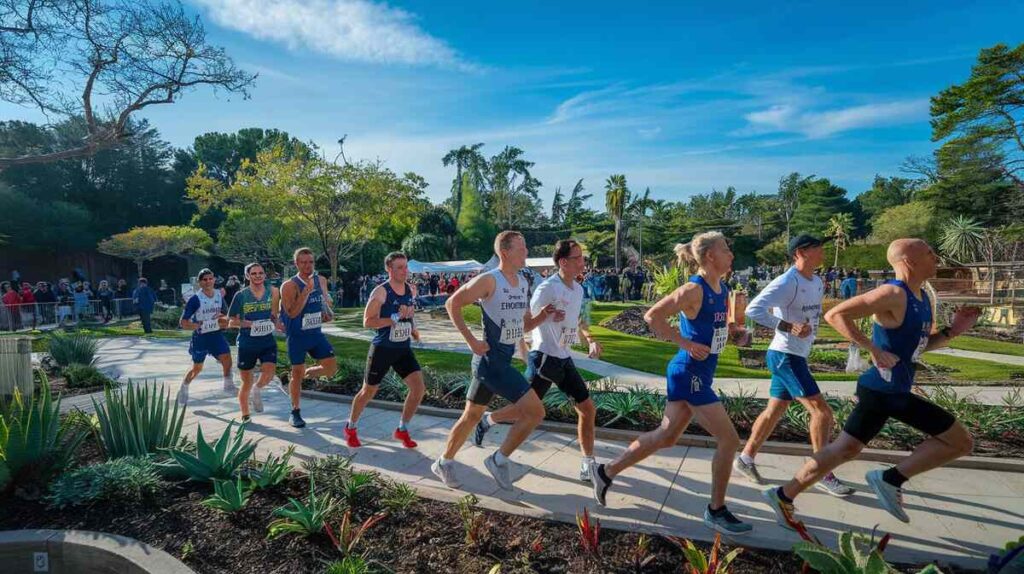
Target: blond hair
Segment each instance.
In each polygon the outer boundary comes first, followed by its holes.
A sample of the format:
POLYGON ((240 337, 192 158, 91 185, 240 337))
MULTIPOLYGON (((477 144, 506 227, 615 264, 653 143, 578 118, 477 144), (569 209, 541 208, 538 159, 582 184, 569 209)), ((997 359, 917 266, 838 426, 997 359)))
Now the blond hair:
POLYGON ((720 240, 725 241, 725 237, 720 231, 710 231, 696 234, 689 243, 676 245, 674 251, 677 257, 677 263, 681 268, 685 265, 689 272, 693 273, 702 268, 708 251, 720 240))
POLYGON ((312 249, 307 247, 300 247, 294 251, 293 257, 293 261, 296 263, 300 255, 309 255, 315 259, 315 257, 312 249))
POLYGON ((511 248, 513 239, 517 237, 526 240, 520 232, 512 230, 506 230, 499 233, 494 240, 494 248, 495 254, 500 254, 500 250, 507 250, 511 248))

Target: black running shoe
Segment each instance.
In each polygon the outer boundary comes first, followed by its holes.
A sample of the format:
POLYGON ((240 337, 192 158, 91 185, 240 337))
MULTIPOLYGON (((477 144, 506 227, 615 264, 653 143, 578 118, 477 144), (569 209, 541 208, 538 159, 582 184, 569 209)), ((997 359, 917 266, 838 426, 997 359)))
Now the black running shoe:
POLYGON ((486 413, 476 425, 473 437, 473 442, 477 447, 481 447, 485 436, 489 429, 492 425, 487 422, 487 415, 486 413))
POLYGON ((293 409, 291 413, 289 420, 290 425, 296 428, 303 428, 306 424, 302 418, 299 409, 293 409))
POLYGON ((612 479, 608 478, 604 471, 604 465, 596 463, 596 461, 591 461, 590 468, 591 480, 595 499, 600 506, 606 506, 606 494, 612 483, 612 479))

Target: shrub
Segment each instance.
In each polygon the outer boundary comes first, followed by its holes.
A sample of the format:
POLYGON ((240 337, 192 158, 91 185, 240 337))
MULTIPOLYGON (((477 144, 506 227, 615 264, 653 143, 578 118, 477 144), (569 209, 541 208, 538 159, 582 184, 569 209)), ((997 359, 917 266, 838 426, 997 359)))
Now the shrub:
POLYGON ((168 307, 164 309, 156 308, 151 315, 151 324, 154 329, 178 329, 180 324, 181 314, 181 309, 177 307, 168 307))
POLYGON ((286 451, 283 457, 278 457, 271 454, 268 454, 266 459, 260 464, 250 469, 248 473, 253 489, 265 489, 279 484, 285 480, 294 468, 289 463, 290 458, 294 455, 295 447, 291 446, 286 451))
POLYGON ((269 525, 268 538, 273 538, 286 533, 300 533, 308 536, 317 534, 323 530, 327 519, 337 506, 337 501, 329 495, 317 496, 314 478, 311 475, 309 494, 306 503, 293 498, 289 498, 289 504, 274 510, 273 515, 280 518, 269 525))
POLYGON ((306 473, 319 485, 320 491, 336 496, 342 491, 345 481, 353 472, 351 458, 339 455, 330 455, 311 459, 304 462, 303 467, 306 473))
POLYGON ((124 457, 77 469, 61 474, 51 483, 47 500, 49 507, 58 509, 88 504, 100 501, 108 501, 120 504, 139 502, 154 495, 164 487, 153 461, 146 458, 124 457))
POLYGON ((328 564, 324 574, 370 574, 370 568, 365 558, 360 556, 350 555, 341 560, 332 562, 328 564))
POLYGON ((192 480, 199 481, 227 480, 234 478, 236 473, 250 458, 258 445, 251 441, 244 441, 244 425, 240 426, 232 438, 231 432, 234 425, 233 420, 227 426, 218 440, 212 445, 206 442, 201 426, 198 428, 195 453, 179 448, 172 448, 167 450, 175 464, 165 468, 171 472, 183 474, 192 480))
POLYGON ((73 364, 90 365, 94 363, 97 350, 97 340, 88 334, 75 332, 68 332, 56 330, 49 334, 49 353, 54 362, 61 367, 67 367, 73 364))
POLYGON ((743 551, 738 547, 720 559, 719 555, 721 543, 721 535, 716 533, 712 548, 708 557, 688 539, 671 536, 665 537, 681 550, 690 568, 688 572, 695 574, 728 574, 731 562, 743 551))
POLYGON ((239 511, 245 507, 253 490, 252 484, 243 484, 243 479, 239 476, 235 481, 227 480, 214 480, 214 487, 215 493, 202 501, 203 506, 228 513, 239 511))
POLYGON ((388 511, 392 513, 400 513, 406 511, 416 503, 418 499, 418 495, 415 489, 404 483, 400 482, 390 482, 384 489, 384 493, 381 499, 382 506, 388 511))
POLYGON ((161 452, 165 449, 180 448, 183 444, 181 430, 185 411, 170 395, 170 390, 156 384, 127 384, 123 391, 105 390, 105 401, 101 404, 93 400, 94 408, 99 425, 98 439, 106 459, 128 456, 144 456, 161 452))
POLYGON ((60 397, 53 401, 48 385, 44 381, 39 393, 25 400, 16 389, 12 400, 0 402, 0 491, 19 488, 22 496, 28 498, 38 498, 43 486, 49 483, 51 478, 65 469, 69 464, 74 453, 87 435, 87 431, 79 425, 69 424, 60 419, 60 397))
POLYGON ((80 388, 103 387, 107 388, 114 385, 115 382, 94 366, 77 363, 73 363, 62 369, 62 373, 69 388, 80 388))

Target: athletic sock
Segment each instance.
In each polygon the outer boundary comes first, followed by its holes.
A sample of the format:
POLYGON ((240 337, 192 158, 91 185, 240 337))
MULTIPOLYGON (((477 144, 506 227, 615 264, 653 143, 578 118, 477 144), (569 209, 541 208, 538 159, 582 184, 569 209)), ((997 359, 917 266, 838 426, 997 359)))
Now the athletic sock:
POLYGON ((724 504, 717 509, 713 509, 710 504, 706 507, 712 516, 717 517, 721 516, 729 512, 724 504))
POLYGON ((793 500, 785 494, 782 486, 779 486, 776 490, 777 495, 780 500, 789 504, 793 504, 793 500))
POLYGON ((453 459, 446 459, 445 457, 441 456, 438 460, 439 465, 445 465, 451 463, 453 459))
POLYGON ((350 420, 346 422, 346 428, 352 429, 356 429, 357 427, 357 423, 354 423, 350 420))
POLYGON ((508 458, 499 451, 495 451, 494 455, 494 460, 497 465, 501 466, 505 466, 508 462, 508 458))
POLYGON ((491 412, 487 412, 486 414, 485 412, 485 420, 487 425, 492 426, 496 424, 494 420, 493 419, 492 414, 491 412))
POLYGON ((744 453, 741 453, 739 457, 742 462, 747 465, 753 465, 755 460, 754 457, 749 456, 744 453))
POLYGON ((406 431, 406 423, 404 420, 400 420, 397 429, 401 431, 406 431))
POLYGON ((881 478, 887 483, 897 488, 902 488, 902 486, 908 479, 894 467, 891 467, 884 471, 881 478))

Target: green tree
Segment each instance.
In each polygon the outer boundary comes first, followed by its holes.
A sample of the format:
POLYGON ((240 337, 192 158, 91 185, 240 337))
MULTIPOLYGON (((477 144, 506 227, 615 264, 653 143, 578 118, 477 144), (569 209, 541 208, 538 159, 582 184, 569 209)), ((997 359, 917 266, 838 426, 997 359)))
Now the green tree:
POLYGON ((631 198, 625 175, 619 174, 613 174, 607 180, 605 185, 606 195, 606 209, 608 214, 613 220, 615 225, 614 246, 614 265, 616 269, 620 269, 622 230, 622 222, 631 198))
POLYGON ((445 257, 455 257, 458 232, 455 220, 450 211, 440 206, 434 206, 423 213, 418 222, 416 230, 418 234, 431 234, 441 238, 445 244, 445 257))
POLYGON ((402 243, 401 250, 411 259, 415 259, 421 261, 432 262, 444 260, 446 253, 446 245, 443 239, 435 235, 428 233, 418 233, 408 236, 402 243))
POLYGON ((210 177, 229 185, 244 160, 254 161, 259 153, 280 147, 285 157, 299 156, 308 157, 314 152, 308 145, 291 136, 287 132, 275 129, 266 129, 253 127, 241 129, 234 133, 209 132, 196 137, 190 149, 186 150, 194 162, 205 166, 205 173, 210 177))
POLYGON ((463 256, 483 261, 489 259, 493 251, 492 243, 497 231, 496 227, 487 216, 481 193, 468 174, 463 174, 462 188, 463 192, 463 206, 457 224, 460 236, 460 252, 463 256))
POLYGON ((21 249, 35 249, 52 251, 65 250, 81 250, 90 249, 96 244, 97 236, 88 211, 79 205, 63 201, 41 201, 13 189, 9 186, 0 184, 0 229, 5 243, 21 249))
POLYGON ((912 202, 888 208, 879 214, 873 223, 870 241, 874 243, 888 245, 892 240, 908 237, 917 237, 933 243, 937 237, 937 220, 934 209, 929 203, 922 201, 912 201, 912 202))
POLYGON ((850 231, 853 226, 853 219, 851 213, 837 213, 829 219, 825 232, 825 236, 831 238, 835 253, 834 266, 838 268, 838 261, 840 253, 848 246, 850 237, 850 231))
POLYGON ((561 225, 564 221, 566 213, 566 203, 560 187, 556 187, 552 201, 550 220, 553 225, 561 225))
POLYGON ((573 188, 566 203, 565 208, 564 225, 571 229, 592 224, 597 217, 597 213, 586 207, 586 201, 592 197, 592 194, 584 194, 585 189, 583 183, 583 179, 579 179, 573 188))
POLYGON ((868 217, 872 220, 877 217, 884 211, 890 208, 908 203, 912 201, 922 182, 918 180, 896 177, 887 178, 876 174, 871 189, 862 193, 855 199, 861 206, 868 217))
POLYGON ((486 184, 487 161, 479 151, 485 144, 477 143, 468 146, 464 146, 451 150, 442 158, 442 162, 445 167, 452 165, 456 166, 456 176, 453 180, 452 189, 452 201, 454 220, 459 221, 464 202, 463 173, 470 173, 470 179, 478 190, 483 188, 486 184))
POLYGON ((787 241, 784 236, 780 236, 767 244, 756 252, 758 260, 768 265, 783 265, 788 261, 787 246, 787 241))
POLYGON ((740 196, 736 201, 736 206, 739 213, 739 219, 744 225, 749 225, 759 241, 763 241, 765 228, 775 217, 779 209, 777 197, 769 195, 759 195, 752 192, 740 196))
POLYGON ((800 193, 803 188, 815 179, 813 175, 805 177, 796 172, 793 172, 788 175, 780 178, 777 194, 777 205, 780 217, 785 224, 785 240, 787 243, 791 235, 792 222, 800 203, 800 193))
POLYGON ((846 198, 846 190, 832 184, 827 178, 805 181, 799 193, 799 204, 792 218, 791 225, 793 232, 799 233, 824 234, 833 215, 849 210, 849 202, 846 198))
POLYGON ((100 253, 131 260, 136 263, 138 275, 142 276, 143 262, 166 255, 182 255, 194 252, 203 253, 213 242, 205 231, 193 227, 183 226, 151 226, 133 228, 127 232, 116 234, 100 242, 97 247, 100 253))
POLYGON ((542 214, 538 193, 542 184, 529 171, 535 164, 525 159, 523 150, 513 146, 506 146, 503 150, 491 158, 488 164, 488 171, 490 188, 486 196, 486 203, 495 222, 507 229, 514 228, 525 222, 536 222, 542 214))
POLYGON ((258 262, 266 266, 276 268, 286 274, 295 249, 312 242, 299 221, 294 218, 287 219, 259 213, 252 210, 230 209, 218 230, 216 253, 227 260, 243 264, 258 262))

